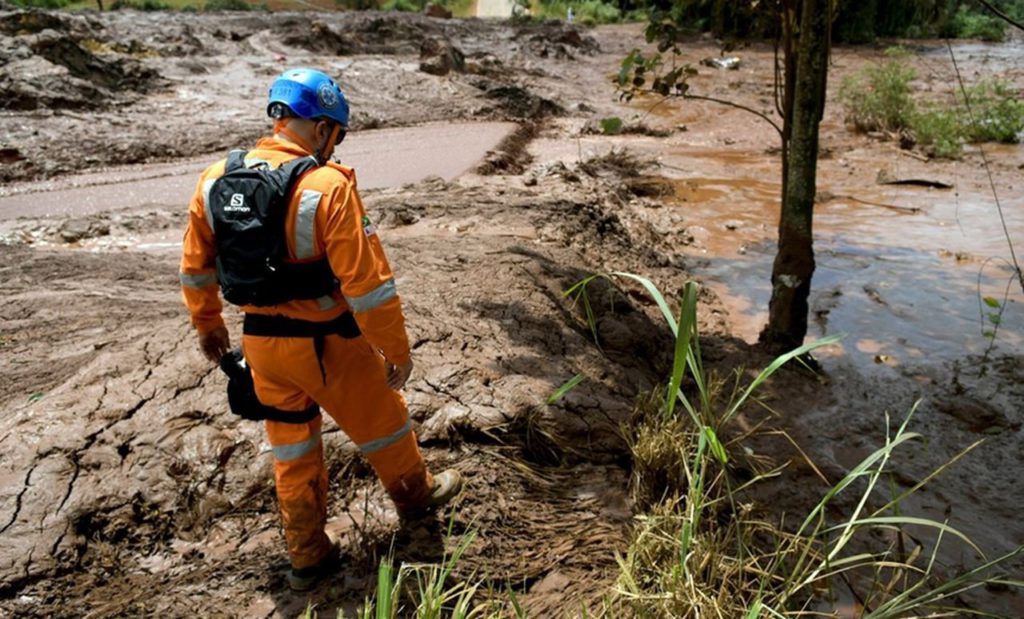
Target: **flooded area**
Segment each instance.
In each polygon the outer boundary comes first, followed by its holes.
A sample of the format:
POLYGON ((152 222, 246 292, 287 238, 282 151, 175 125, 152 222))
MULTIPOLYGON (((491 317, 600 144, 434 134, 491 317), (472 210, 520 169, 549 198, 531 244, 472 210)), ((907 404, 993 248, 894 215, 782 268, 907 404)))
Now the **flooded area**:
MULTIPOLYGON (((833 333, 850 334, 843 345, 848 357, 858 366, 950 361, 985 352, 991 341, 983 334, 994 329, 988 314, 999 310, 983 304, 983 297, 997 298, 1004 309, 995 342, 1001 348, 1018 351, 1024 339, 1024 296, 1009 264, 1009 249, 992 193, 983 189, 984 172, 973 165, 951 164, 940 175, 953 189, 882 185, 864 178, 873 170, 897 178, 931 178, 935 174, 911 158, 880 159, 868 152, 853 151, 823 162, 814 220, 817 266, 812 284, 810 340, 833 333)), ((699 177, 677 179, 674 206, 696 225, 688 229, 701 247, 695 254, 710 259, 704 274, 731 307, 738 335, 753 343, 767 319, 771 266, 775 253, 775 231, 772 224, 778 217, 780 183, 772 179, 778 160, 773 158, 702 155, 701 159, 730 169, 727 178, 699 177)), ((1024 198, 1020 192, 1004 190, 999 197, 1011 239, 1024 239, 1024 198)), ((692 165, 694 158, 683 148, 662 157, 676 166, 692 165)), ((992 155, 1013 160, 1024 157, 1024 148, 995 148, 992 155)))
MULTIPOLYGON (((508 122, 476 123, 438 123, 409 127, 354 132, 347 137, 334 158, 356 170, 359 187, 365 190, 399 186, 436 176, 450 181, 468 171, 504 138, 516 125, 508 122)), ((217 153, 209 156, 171 164, 140 165, 64 177, 52 180, 11 184, 0 188, 0 220, 18 217, 72 216, 124 209, 187 204, 193 193, 199 173, 223 154, 217 153)))

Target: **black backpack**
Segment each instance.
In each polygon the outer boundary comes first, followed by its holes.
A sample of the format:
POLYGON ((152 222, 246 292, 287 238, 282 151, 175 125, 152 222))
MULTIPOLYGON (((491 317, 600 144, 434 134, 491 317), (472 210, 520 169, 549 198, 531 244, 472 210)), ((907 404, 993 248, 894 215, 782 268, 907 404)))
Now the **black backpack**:
POLYGON ((269 306, 300 299, 314 299, 330 295, 339 285, 326 258, 314 262, 297 264, 286 262, 285 215, 294 184, 303 174, 320 164, 312 157, 296 158, 271 171, 264 166, 251 169, 244 166, 245 151, 234 150, 228 156, 224 175, 214 182, 209 192, 206 206, 213 221, 213 231, 217 250, 216 263, 218 282, 225 300, 236 305, 269 306))

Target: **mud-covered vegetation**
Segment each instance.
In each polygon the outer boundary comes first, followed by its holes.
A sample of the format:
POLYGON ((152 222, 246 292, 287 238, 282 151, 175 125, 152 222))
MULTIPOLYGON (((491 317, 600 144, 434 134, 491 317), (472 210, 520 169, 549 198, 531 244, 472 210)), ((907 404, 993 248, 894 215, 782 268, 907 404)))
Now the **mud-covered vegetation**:
POLYGON ((935 157, 959 157, 965 142, 986 142, 1018 143, 1024 133, 1024 104, 1017 89, 1007 82, 995 77, 985 78, 960 90, 957 85, 942 99, 926 98, 914 92, 914 81, 917 74, 910 64, 908 50, 894 47, 887 52, 890 58, 886 62, 869 66, 843 80, 840 90, 840 96, 847 112, 847 119, 856 130, 864 132, 885 132, 896 137, 906 146, 919 144, 935 157))

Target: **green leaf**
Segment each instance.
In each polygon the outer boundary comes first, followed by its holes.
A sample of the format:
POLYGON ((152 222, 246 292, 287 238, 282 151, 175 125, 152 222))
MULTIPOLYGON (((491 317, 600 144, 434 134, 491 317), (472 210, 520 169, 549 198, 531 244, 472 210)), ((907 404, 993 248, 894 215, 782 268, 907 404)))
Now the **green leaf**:
POLYGON ((724 447, 719 440, 714 430, 710 426, 705 426, 703 429, 706 435, 711 452, 722 465, 726 465, 728 462, 728 456, 724 447))
POLYGON ((998 300, 993 297, 989 296, 983 298, 983 302, 990 307, 999 309, 1001 305, 998 300))
POLYGON ((547 398, 546 402, 547 406, 556 403, 570 391, 580 384, 584 379, 583 374, 577 374, 559 387, 547 398))
POLYGON ((694 334, 694 326, 696 310, 697 285, 693 282, 688 282, 685 286, 676 336, 673 363, 673 367, 665 409, 667 417, 672 417, 678 396, 684 403, 689 413, 691 406, 686 406, 688 403, 681 393, 680 388, 690 352, 691 340, 694 334))
POLYGON ((989 313, 988 318, 991 323, 995 325, 1001 325, 1001 318, 1000 314, 996 313, 989 313))
POLYGON ((44 392, 34 392, 28 397, 28 402, 32 403, 36 402, 40 400, 44 397, 44 392))
POLYGON ((608 117, 600 120, 600 127, 603 134, 608 135, 615 135, 621 132, 624 124, 622 119, 618 117, 608 117))

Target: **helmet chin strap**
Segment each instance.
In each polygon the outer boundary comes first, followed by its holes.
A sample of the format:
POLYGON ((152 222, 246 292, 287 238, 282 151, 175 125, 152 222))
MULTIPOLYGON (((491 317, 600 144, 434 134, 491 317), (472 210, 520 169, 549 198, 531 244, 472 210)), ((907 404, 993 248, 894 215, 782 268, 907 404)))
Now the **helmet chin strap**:
POLYGON ((340 124, 334 123, 330 124, 331 129, 325 136, 321 142, 316 152, 316 157, 320 164, 323 165, 327 162, 327 153, 329 147, 333 148, 336 143, 337 138, 341 128, 340 124))

